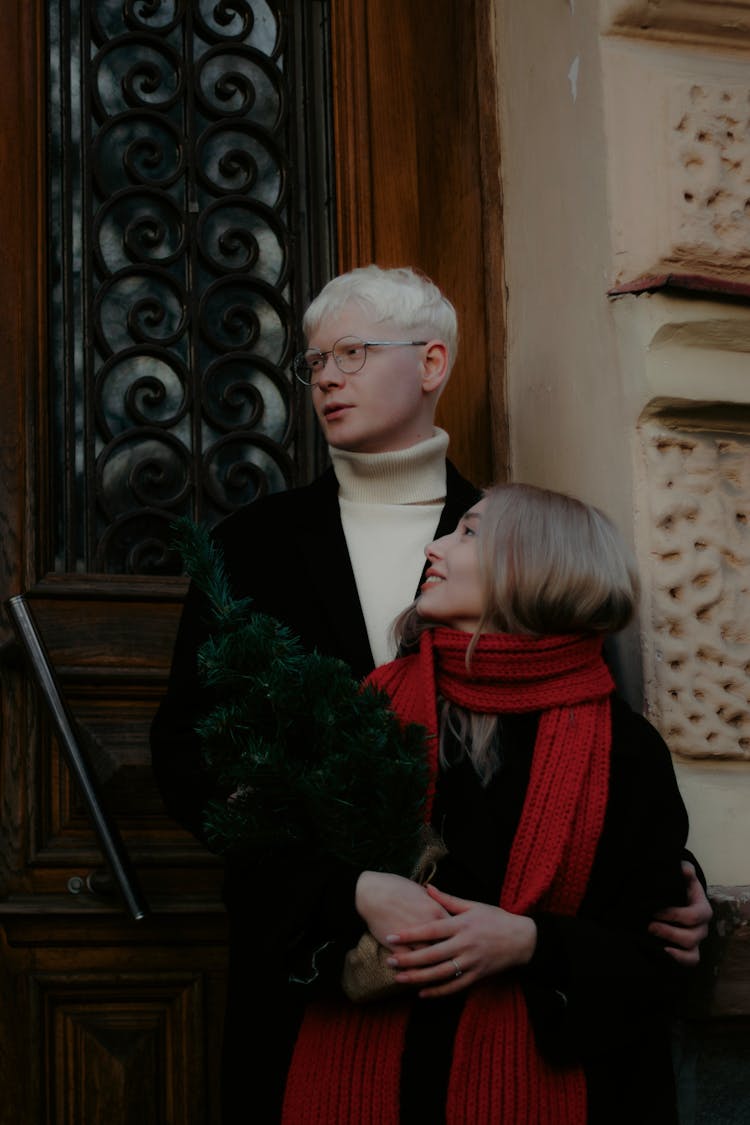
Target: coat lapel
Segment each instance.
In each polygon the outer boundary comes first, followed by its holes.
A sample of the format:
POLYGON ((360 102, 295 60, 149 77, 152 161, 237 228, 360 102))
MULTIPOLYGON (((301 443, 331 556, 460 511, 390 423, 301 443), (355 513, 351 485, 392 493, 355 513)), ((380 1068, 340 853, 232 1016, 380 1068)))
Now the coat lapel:
POLYGON ((326 633, 332 640, 332 649, 350 664, 356 677, 361 678, 373 669, 373 660, 353 572, 341 523, 338 501, 338 484, 333 470, 329 468, 309 489, 309 502, 302 511, 300 543, 307 579, 311 589, 311 597, 321 608, 326 633))
MULTIPOLYGON (((319 606, 322 617, 321 635, 331 638, 331 651, 337 652, 351 667, 357 678, 362 678, 373 669, 373 660, 353 572, 341 523, 338 499, 338 484, 334 471, 330 468, 305 491, 307 495, 299 513, 300 553, 312 601, 319 606)), ((446 500, 436 529, 436 538, 454 530, 460 516, 479 499, 480 492, 447 461, 446 500)), ((416 591, 416 595, 424 577, 423 571, 416 591)))

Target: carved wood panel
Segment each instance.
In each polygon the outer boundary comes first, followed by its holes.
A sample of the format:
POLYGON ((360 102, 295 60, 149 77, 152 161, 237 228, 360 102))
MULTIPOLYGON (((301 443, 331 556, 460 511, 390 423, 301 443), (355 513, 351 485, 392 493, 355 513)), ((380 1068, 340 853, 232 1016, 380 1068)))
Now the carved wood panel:
POLYGON ((174 914, 174 909, 154 901, 152 915, 143 922, 124 923, 116 910, 79 901, 77 910, 50 895, 34 917, 21 903, 4 905, 2 921, 2 991, 0 1072, 3 1082, 2 1121, 70 1125, 100 1122, 115 1125, 145 1121, 206 1125, 219 1120, 219 1075, 227 935, 224 914, 201 909, 174 914))
POLYGON ((40 1019, 40 1042, 45 1046, 47 1117, 61 1125, 79 1125, 83 1122, 107 1121, 108 1125, 155 1125, 166 1121, 179 1125, 201 1124, 206 1118, 205 1074, 200 1064, 202 1028, 202 981, 199 974, 182 975, 164 972, 156 974, 70 974, 36 973, 31 977, 40 1019))

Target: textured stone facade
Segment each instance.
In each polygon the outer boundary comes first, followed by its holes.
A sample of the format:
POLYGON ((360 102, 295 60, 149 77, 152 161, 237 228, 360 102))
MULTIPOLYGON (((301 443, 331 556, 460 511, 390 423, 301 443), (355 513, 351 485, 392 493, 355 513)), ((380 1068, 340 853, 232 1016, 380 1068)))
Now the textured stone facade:
POLYGON ((706 430, 679 430, 665 417, 643 421, 640 430, 646 479, 648 541, 642 554, 651 619, 644 623, 649 633, 646 692, 649 709, 674 752, 689 758, 750 759, 750 434, 706 430))
POLYGON ((750 48, 750 4, 668 3, 651 4, 608 4, 614 10, 602 44, 610 135, 619 139, 610 151, 611 194, 613 205, 617 285, 642 275, 666 272, 696 273, 720 283, 747 283, 746 271, 750 262, 750 81, 745 55, 738 47, 750 48), (733 31, 732 50, 724 49, 733 31))

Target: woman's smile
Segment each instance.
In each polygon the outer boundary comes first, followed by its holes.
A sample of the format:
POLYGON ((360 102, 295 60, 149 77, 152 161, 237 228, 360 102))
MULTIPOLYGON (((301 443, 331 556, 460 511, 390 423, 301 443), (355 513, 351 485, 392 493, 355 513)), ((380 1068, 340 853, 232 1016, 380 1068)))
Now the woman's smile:
POLYGON ((424 551, 430 563, 420 590, 417 606, 418 615, 427 620, 438 621, 459 630, 473 632, 478 628, 483 613, 483 586, 479 559, 478 542, 484 501, 479 501, 460 521, 455 531, 430 544, 424 551))

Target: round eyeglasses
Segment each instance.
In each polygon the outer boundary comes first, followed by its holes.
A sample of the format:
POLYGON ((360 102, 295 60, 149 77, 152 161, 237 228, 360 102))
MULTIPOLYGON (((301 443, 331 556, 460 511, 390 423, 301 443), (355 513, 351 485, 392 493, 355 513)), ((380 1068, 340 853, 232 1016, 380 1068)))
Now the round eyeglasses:
POLYGON ((316 386, 322 375, 329 357, 332 356, 337 368, 344 374, 355 374, 364 367, 367 357, 367 349, 371 347, 401 347, 424 346, 428 341, 411 341, 363 340, 357 337, 345 336, 336 341, 331 349, 325 352, 312 348, 297 354, 293 361, 293 370, 296 377, 300 382, 309 387, 316 386))

